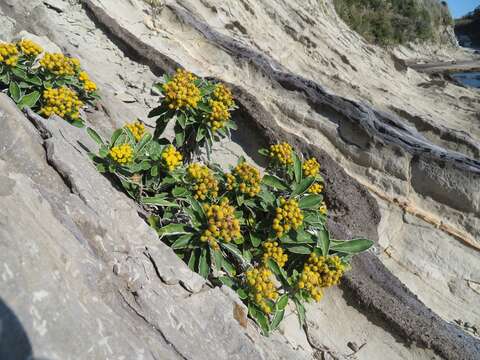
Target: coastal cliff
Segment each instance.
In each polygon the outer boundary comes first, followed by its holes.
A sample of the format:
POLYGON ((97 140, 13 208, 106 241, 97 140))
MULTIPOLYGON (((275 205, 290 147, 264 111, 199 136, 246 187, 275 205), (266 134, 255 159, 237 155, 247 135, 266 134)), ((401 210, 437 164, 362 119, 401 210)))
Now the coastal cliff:
POLYGON ((480 7, 477 7, 475 10, 463 17, 455 21, 455 32, 459 38, 464 38, 464 46, 480 48, 480 7))
MULTIPOLYGON (((25 354, 51 359, 344 359, 475 359, 480 351, 479 330, 480 267, 480 99, 477 91, 436 79, 407 67, 392 51, 368 42, 339 18, 332 1, 184 1, 94 0, 72 1, 50 0, 25 2, 0 0, 0 38, 6 41, 25 36, 79 58, 101 89, 102 100, 85 114, 87 124, 104 136, 131 119, 142 119, 149 128, 155 124, 146 116, 159 100, 150 89, 160 76, 181 67, 205 77, 222 80, 230 86, 239 106, 234 116, 239 128, 230 139, 215 145, 215 161, 225 165, 243 157, 264 169, 258 149, 276 141, 287 141, 304 154, 318 157, 326 183, 325 197, 330 209, 329 223, 334 239, 368 237, 376 242, 373 249, 355 259, 341 286, 332 290, 320 303, 307 306, 309 317, 306 327, 300 328, 291 308, 281 328, 269 338, 261 336, 236 294, 224 287, 216 287, 192 271, 157 236, 147 224, 139 207, 93 167, 87 155, 95 145, 82 131, 57 118, 45 120, 30 112, 22 113, 6 95, 0 95, 0 118, 4 127, 0 134, 0 199, 0 263, 2 271, 1 318, 19 325, 24 345, 0 354, 15 359, 25 354)), ((0 326, 0 337, 9 339, 0 326)))

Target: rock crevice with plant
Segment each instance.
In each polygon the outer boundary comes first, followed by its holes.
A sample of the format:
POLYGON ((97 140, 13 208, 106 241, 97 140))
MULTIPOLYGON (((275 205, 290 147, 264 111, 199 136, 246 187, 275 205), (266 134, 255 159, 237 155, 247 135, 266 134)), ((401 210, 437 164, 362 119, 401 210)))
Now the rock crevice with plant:
POLYGON ((88 133, 100 146, 100 151, 91 157, 100 172, 113 175, 127 193, 147 210, 149 224, 156 229, 162 241, 169 245, 192 269, 214 284, 232 287, 248 306, 249 315, 257 322, 265 335, 276 329, 282 320, 289 299, 295 304, 300 324, 305 325, 305 302, 320 301, 325 288, 338 284, 353 255, 367 250, 374 243, 368 239, 331 240, 326 221, 327 209, 322 192, 325 183, 320 173, 320 165, 315 158, 302 159, 288 143, 278 143, 260 151, 268 160, 268 166, 262 176, 259 169, 240 158, 237 164, 226 171, 213 162, 199 163, 195 159, 205 147, 209 159, 214 140, 230 135, 229 131, 236 128, 230 114, 236 107, 230 90, 222 84, 198 78, 184 70, 178 70, 172 77, 165 76, 162 84, 154 86, 162 97, 159 106, 150 112, 157 124, 153 135, 145 131, 141 123, 128 124, 114 132, 109 140, 104 140, 91 128, 87 128, 88 133), (175 136, 172 143, 161 135, 170 121, 174 122, 175 136))

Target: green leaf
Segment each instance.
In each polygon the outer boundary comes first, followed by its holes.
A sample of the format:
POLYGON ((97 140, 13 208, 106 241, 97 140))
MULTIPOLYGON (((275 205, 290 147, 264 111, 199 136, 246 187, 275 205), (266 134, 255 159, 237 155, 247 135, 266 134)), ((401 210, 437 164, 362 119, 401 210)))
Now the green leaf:
POLYGON ((253 257, 252 253, 249 250, 243 249, 243 256, 245 260, 249 263, 250 263, 253 257))
POLYGON ((149 133, 145 133, 135 146, 134 152, 137 154, 140 154, 145 148, 152 139, 153 138, 151 134, 149 133))
POLYGON ((223 264, 223 269, 231 276, 235 276, 236 274, 236 270, 234 266, 226 259, 224 257, 223 261, 222 266, 223 264))
POLYGON ((243 257, 241 252, 236 245, 228 243, 220 243, 221 246, 239 259, 243 262, 246 260, 243 257))
POLYGON ((17 103, 20 101, 22 94, 21 95, 21 90, 17 82, 13 81, 10 84, 9 88, 9 92, 12 99, 17 103))
POLYGON ((288 286, 289 284, 288 280, 288 276, 284 269, 281 268, 276 261, 270 258, 267 262, 267 265, 272 272, 277 276, 281 279, 280 280, 284 286, 288 286))
POLYGON ((250 316, 255 320, 262 330, 262 332, 264 336, 268 336, 268 335, 270 331, 268 322, 266 317, 263 312, 255 308, 255 306, 251 304, 249 304, 248 308, 250 316))
POLYGON ((313 211, 315 212, 309 212, 305 214, 304 219, 304 223, 307 224, 313 225, 316 227, 320 226, 318 225, 323 225, 325 221, 324 219, 318 211, 313 211))
POLYGON ((28 77, 26 72, 23 70, 17 67, 15 67, 11 69, 11 71, 14 75, 22 80, 27 81, 28 81, 28 77))
POLYGON ((292 154, 293 159, 294 171, 295 178, 295 182, 298 184, 301 182, 302 178, 302 163, 296 152, 293 152, 293 156, 292 154))
POLYGON ((288 303, 288 294, 284 294, 277 300, 276 304, 276 308, 279 310, 284 310, 288 303))
POLYGON ((296 307, 297 313, 298 318, 300 326, 303 327, 305 324, 306 311, 305 308, 301 302, 296 298, 294 298, 294 302, 296 307))
POLYGON ((183 130, 180 131, 176 131, 175 134, 175 139, 176 147, 180 147, 184 144, 185 138, 185 134, 183 130))
POLYGON ((29 84, 23 81, 20 81, 18 84, 21 89, 28 89, 32 88, 32 84, 29 84))
POLYGON ((172 250, 173 249, 181 249, 186 248, 193 236, 193 234, 185 234, 181 236, 171 245, 172 250))
POLYGON ((230 277, 226 276, 222 276, 218 278, 222 283, 222 284, 227 286, 231 288, 235 285, 235 283, 230 277))
POLYGON ((35 75, 27 75, 27 76, 24 80, 29 83, 39 86, 42 86, 42 82, 41 78, 35 75))
POLYGON ((195 265, 197 261, 197 252, 196 250, 191 252, 190 258, 188 262, 188 267, 193 271, 195 271, 195 265))
POLYGON ((257 234, 251 233, 249 235, 251 244, 255 247, 257 247, 261 244, 262 240, 261 239, 257 234))
POLYGON ((197 105, 198 109, 200 109, 202 111, 209 113, 211 113, 212 110, 211 109, 209 106, 203 103, 198 103, 197 105))
POLYGON ((116 145, 116 143, 122 133, 123 133, 123 129, 122 128, 118 128, 120 129, 115 130, 112 135, 111 138, 111 144, 112 146, 116 145))
POLYGON ((266 204, 271 206, 272 205, 273 205, 276 199, 274 195, 269 191, 264 188, 259 194, 259 195, 266 204))
POLYGON ((244 289, 240 288, 238 289, 236 290, 238 291, 236 291, 239 297, 239 298, 243 300, 247 298, 248 296, 247 292, 244 289))
POLYGON ((36 104, 41 96, 39 91, 34 91, 30 93, 24 96, 23 96, 18 105, 20 109, 23 109, 27 107, 29 108, 33 108, 36 104))
POLYGON ((157 177, 159 173, 159 167, 157 164, 153 166, 152 167, 150 171, 150 175, 153 177, 157 177))
POLYGON ((355 240, 343 241, 336 241, 330 245, 330 250, 332 251, 343 252, 349 254, 354 254, 363 252, 369 249, 375 243, 371 240, 367 239, 353 239, 355 240))
POLYGON ((304 245, 295 245, 291 246, 289 245, 285 245, 286 249, 290 252, 298 254, 309 254, 312 252, 312 248, 310 246, 304 245))
POLYGON ((198 217, 200 221, 205 222, 206 220, 206 216, 202 206, 197 200, 190 196, 188 196, 187 199, 190 204, 191 205, 193 210, 198 217))
POLYGON ((233 121, 229 121, 225 123, 225 127, 232 130, 238 130, 238 128, 237 124, 233 121))
POLYGON ((270 153, 268 149, 262 148, 263 149, 259 149, 258 152, 261 155, 268 157, 270 156, 270 153))
MULTIPOLYGON (((315 239, 313 235, 306 231, 302 229, 300 229, 295 232, 294 232, 292 236, 293 238, 293 243, 300 244, 306 244, 311 243, 311 244, 315 243, 315 239)), ((289 239, 283 239, 282 237, 281 241, 284 243, 289 243, 289 239)))
POLYGON ((199 142, 205 137, 206 133, 206 132, 205 128, 201 127, 199 127, 197 131, 196 137, 196 141, 199 142))
POLYGON ((277 262, 274 259, 270 258, 269 260, 268 258, 267 264, 271 271, 276 275, 280 276, 281 274, 281 269, 277 262))
POLYGON ((176 186, 172 191, 172 195, 175 197, 181 197, 187 194, 188 194, 188 190, 186 188, 182 187, 180 187, 176 186))
POLYGON ((186 118, 185 114, 182 113, 178 115, 176 119, 177 122, 183 130, 184 129, 186 128, 186 118))
POLYGON ((99 157, 101 158, 105 158, 109 155, 109 151, 108 148, 105 147, 101 147, 99 150, 99 157))
POLYGON ((243 205, 244 201, 244 196, 240 194, 237 194, 236 198, 237 202, 238 205, 241 206, 243 205))
POLYGON ((72 125, 78 128, 84 128, 85 126, 85 125, 83 121, 84 120, 75 119, 77 120, 69 120, 68 122, 72 125))
POLYGON ((202 277, 207 278, 210 272, 210 266, 209 268, 207 257, 208 257, 207 250, 206 248, 203 248, 201 252, 198 268, 198 272, 202 277))
POLYGON ((132 144, 132 145, 136 143, 136 140, 132 132, 128 127, 124 127, 123 130, 126 135, 128 139, 128 143, 132 144))
POLYGON ((145 197, 141 199, 142 204, 150 205, 154 205, 166 207, 174 207, 178 208, 180 206, 179 205, 173 202, 166 200, 164 196, 155 196, 151 197, 145 197))
POLYGON ((215 262, 215 266, 218 271, 223 267, 223 257, 221 252, 217 250, 213 251, 213 253, 215 262))
POLYGON ((157 231, 159 235, 171 235, 182 234, 186 234, 190 233, 186 230, 186 225, 182 224, 170 224, 161 228, 157 231))
POLYGON ((97 171, 101 173, 105 173, 107 169, 106 170, 105 164, 100 163, 96 165, 96 167, 97 171))
POLYGON ((88 126, 86 130, 87 132, 87 133, 96 143, 100 145, 104 145, 104 143, 102 139, 98 133, 93 129, 89 127, 88 126))
POLYGON ((324 226, 319 232, 318 235, 317 247, 318 245, 322 250, 322 255, 326 257, 329 253, 330 247, 330 235, 328 231, 324 226))
POLYGON ((9 72, 5 72, 4 74, 0 75, 0 82, 1 82, 6 85, 8 85, 10 82, 10 76, 9 72))
POLYGON ((303 194, 315 181, 315 177, 308 177, 304 179, 297 185, 296 185, 291 195, 291 196, 295 196, 303 194))
POLYGON ((283 310, 277 310, 274 315, 272 321, 270 325, 270 331, 273 331, 277 329, 284 317, 285 311, 285 310, 281 309, 283 310))
POLYGON ((321 204, 322 200, 323 200, 323 196, 320 195, 310 194, 300 199, 299 204, 300 209, 309 209, 314 208, 321 204))
POLYGON ((283 191, 288 190, 288 187, 282 180, 275 176, 269 175, 265 175, 262 180, 262 183, 266 185, 283 191))
POLYGON ((155 83, 152 87, 152 91, 155 95, 159 95, 163 94, 163 83, 155 83))
POLYGON ((154 133, 154 137, 156 138, 160 138, 161 134, 162 135, 166 128, 171 118, 169 117, 171 116, 160 116, 156 121, 156 127, 154 133))
POLYGON ((165 113, 166 111, 166 109, 161 106, 160 106, 151 110, 148 115, 148 118, 151 118, 159 116, 165 113))

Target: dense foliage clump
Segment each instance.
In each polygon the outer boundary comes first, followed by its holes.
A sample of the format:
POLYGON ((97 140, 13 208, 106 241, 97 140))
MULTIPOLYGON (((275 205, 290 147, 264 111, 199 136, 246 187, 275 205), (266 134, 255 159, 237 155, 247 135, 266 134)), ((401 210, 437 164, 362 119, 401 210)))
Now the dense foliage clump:
POLYGON ((15 102, 20 109, 28 107, 46 117, 56 115, 78 126, 84 126, 79 111, 87 104, 92 103, 99 98, 97 91, 97 85, 92 81, 87 73, 81 69, 80 61, 76 58, 68 57, 61 53, 48 53, 38 44, 28 39, 23 39, 15 43, 0 43, 0 91, 7 93, 15 102))
POLYGON ((263 174, 259 169, 242 158, 227 170, 214 163, 201 163, 195 160, 195 155, 201 147, 211 148, 213 141, 230 134, 228 130, 234 128, 231 112, 236 108, 231 91, 225 85, 199 78, 184 70, 179 70, 172 76, 165 76, 162 83, 155 86, 162 96, 160 106, 151 113, 157 120, 157 128, 153 137, 140 122, 127 124, 114 132, 109 140, 103 140, 91 127, 86 130, 100 146, 99 152, 91 156, 99 171, 114 177, 128 194, 140 204, 148 214, 149 224, 157 231, 159 238, 171 247, 191 268, 216 285, 225 285, 233 288, 248 307, 248 313, 258 324, 266 335, 277 328, 283 318, 288 301, 294 303, 301 325, 305 320, 304 302, 319 301, 327 288, 338 284, 349 265, 352 256, 368 249, 373 244, 369 239, 339 240, 331 239, 327 226, 327 206, 323 197, 324 182, 320 172, 321 165, 316 158, 303 158, 287 142, 273 144, 267 149, 261 149, 259 153, 267 158, 268 165, 263 174), (160 136, 169 120, 174 122, 175 138, 172 142, 160 136))
POLYGON ((453 21, 445 1, 431 0, 334 0, 335 9, 340 17, 354 30, 371 42, 383 45, 401 44, 414 41, 436 40, 439 29, 443 26, 452 25, 453 21))

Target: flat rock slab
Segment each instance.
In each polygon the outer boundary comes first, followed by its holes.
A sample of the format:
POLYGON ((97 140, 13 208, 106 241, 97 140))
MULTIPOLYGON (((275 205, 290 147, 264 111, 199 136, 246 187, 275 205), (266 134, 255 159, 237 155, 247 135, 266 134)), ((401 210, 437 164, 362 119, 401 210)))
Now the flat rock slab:
POLYGON ((251 323, 244 329, 234 317, 234 308, 243 306, 238 298, 218 289, 210 289, 201 277, 190 270, 138 215, 135 203, 113 187, 109 180, 97 172, 87 156, 88 150, 96 150, 96 146, 89 138, 84 129, 79 129, 58 118, 44 120, 32 114, 34 126, 3 93, 0 97, 0 117, 3 129, 0 135, 0 267, 1 289, 0 318, 6 326, 0 327, 0 358, 4 360, 25 358, 23 353, 50 359, 246 359, 304 359, 310 356, 301 350, 294 352, 283 337, 278 334, 269 339, 261 337, 251 323))

